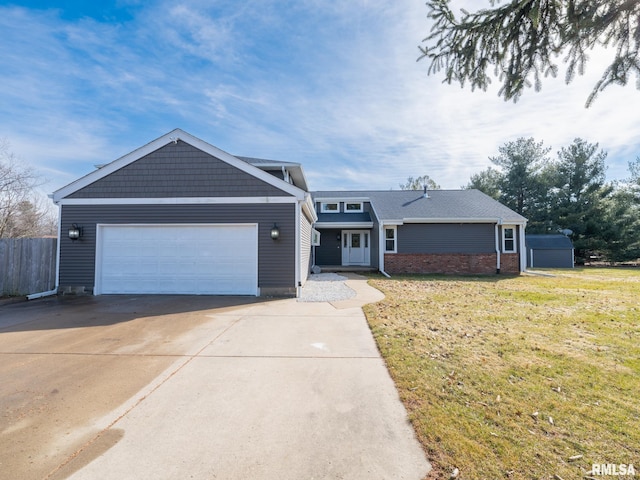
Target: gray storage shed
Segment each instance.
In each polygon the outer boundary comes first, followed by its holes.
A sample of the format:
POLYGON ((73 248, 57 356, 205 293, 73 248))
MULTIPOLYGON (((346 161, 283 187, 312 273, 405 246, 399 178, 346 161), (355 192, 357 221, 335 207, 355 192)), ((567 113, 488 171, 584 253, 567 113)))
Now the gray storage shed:
POLYGON ((527 268, 574 268, 574 248, 570 238, 562 234, 527 234, 525 238, 527 254, 527 268))

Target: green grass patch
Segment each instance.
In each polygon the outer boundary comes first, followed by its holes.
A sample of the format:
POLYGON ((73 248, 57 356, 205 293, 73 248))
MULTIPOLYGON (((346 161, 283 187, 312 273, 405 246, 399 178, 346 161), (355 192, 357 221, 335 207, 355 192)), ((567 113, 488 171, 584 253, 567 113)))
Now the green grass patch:
POLYGON ((419 438, 434 468, 433 478, 447 478, 454 467, 460 470, 460 479, 582 479, 595 463, 633 464, 640 470, 640 269, 599 268, 544 272, 554 276, 482 277, 446 277, 442 276, 373 278, 369 282, 387 295, 383 301, 364 307, 368 321, 419 438))

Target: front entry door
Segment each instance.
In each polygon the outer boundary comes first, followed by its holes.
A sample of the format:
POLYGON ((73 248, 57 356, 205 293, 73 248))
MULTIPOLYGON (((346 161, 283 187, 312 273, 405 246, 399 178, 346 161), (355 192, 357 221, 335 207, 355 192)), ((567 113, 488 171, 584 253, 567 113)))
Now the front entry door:
POLYGON ((364 230, 362 231, 342 231, 342 265, 370 265, 370 235, 369 231, 364 230))

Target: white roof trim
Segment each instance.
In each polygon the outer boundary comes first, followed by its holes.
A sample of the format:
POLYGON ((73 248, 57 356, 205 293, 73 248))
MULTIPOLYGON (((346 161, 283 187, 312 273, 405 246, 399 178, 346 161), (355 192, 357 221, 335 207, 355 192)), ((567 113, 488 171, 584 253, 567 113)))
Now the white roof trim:
POLYGON ((313 202, 311 198, 311 195, 307 193, 304 202, 301 202, 303 211, 305 212, 307 216, 310 220, 312 224, 318 220, 317 214, 315 210, 313 202))
POLYGON ((330 203, 345 202, 349 203, 354 202, 368 202, 370 201, 369 197, 316 197, 313 202, 330 203))
POLYGON ((90 173, 53 193, 52 198, 54 203, 58 203, 65 197, 97 181, 172 142, 180 140, 213 156, 295 197, 299 200, 304 200, 306 192, 301 189, 282 180, 226 152, 180 129, 175 129, 170 132, 122 157, 90 173))
POLYGON ((271 203, 275 204, 294 203, 299 201, 294 197, 283 196, 281 197, 170 197, 152 198, 148 197, 136 198, 84 198, 62 199, 57 202, 60 205, 161 205, 184 204, 266 204, 271 203))
POLYGON ((517 225, 521 225, 527 223, 520 220, 508 220, 500 218, 465 218, 462 217, 458 218, 406 218, 399 220, 383 220, 382 223, 392 225, 392 224, 399 225, 405 223, 479 223, 489 223, 493 224, 498 223, 502 224, 507 223, 517 225))

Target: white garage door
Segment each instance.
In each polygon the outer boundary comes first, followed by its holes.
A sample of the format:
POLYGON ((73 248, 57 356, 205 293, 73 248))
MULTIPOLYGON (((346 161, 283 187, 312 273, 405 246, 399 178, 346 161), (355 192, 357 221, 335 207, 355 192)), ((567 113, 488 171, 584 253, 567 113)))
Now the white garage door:
POLYGON ((257 295, 258 254, 257 225, 98 225, 98 247, 96 267, 96 294, 202 294, 257 295))

